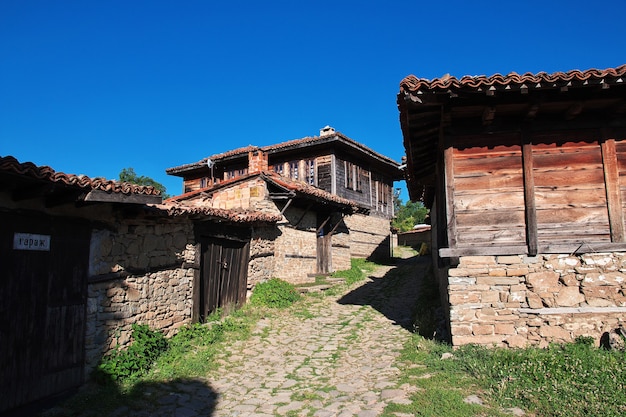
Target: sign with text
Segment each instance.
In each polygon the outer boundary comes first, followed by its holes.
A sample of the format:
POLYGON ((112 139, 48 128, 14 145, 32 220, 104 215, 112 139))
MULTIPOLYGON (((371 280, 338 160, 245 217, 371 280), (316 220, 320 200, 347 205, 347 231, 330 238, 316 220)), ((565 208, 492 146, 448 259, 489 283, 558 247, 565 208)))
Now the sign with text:
POLYGON ((44 235, 24 233, 15 233, 14 236, 13 249, 16 250, 44 251, 50 251, 50 245, 51 235, 44 235))

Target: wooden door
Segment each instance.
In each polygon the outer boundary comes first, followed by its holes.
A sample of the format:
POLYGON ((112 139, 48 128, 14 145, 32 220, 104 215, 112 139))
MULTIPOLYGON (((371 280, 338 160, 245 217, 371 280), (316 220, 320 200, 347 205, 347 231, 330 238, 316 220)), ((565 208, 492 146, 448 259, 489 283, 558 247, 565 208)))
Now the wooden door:
POLYGON ((332 236, 330 224, 330 216, 318 216, 317 243, 317 273, 322 274, 327 274, 331 272, 331 243, 331 236, 332 236))
POLYGON ((237 306, 245 303, 247 287, 247 272, 249 256, 249 242, 217 238, 203 238, 202 247, 200 298, 200 319, 204 320, 210 314, 220 308, 227 311, 237 306))
POLYGON ((1 229, 0 235, 0 348, 0 412, 63 392, 83 383, 86 288, 89 250, 90 229, 88 224, 54 218, 26 216, 0 212, 1 229), (23 239, 32 239, 29 243, 23 239))

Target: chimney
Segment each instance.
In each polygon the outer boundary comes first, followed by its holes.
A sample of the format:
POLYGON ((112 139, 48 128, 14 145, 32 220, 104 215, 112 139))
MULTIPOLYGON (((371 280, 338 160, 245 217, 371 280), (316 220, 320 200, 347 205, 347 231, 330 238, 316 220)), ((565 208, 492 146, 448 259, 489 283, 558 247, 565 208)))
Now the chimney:
POLYGON ((253 173, 263 171, 268 171, 269 167, 268 166, 268 161, 267 154, 261 150, 258 149, 253 151, 249 152, 248 158, 249 162, 248 172, 253 173))
POLYGON ((320 130, 320 137, 330 136, 335 134, 336 133, 335 129, 331 127, 328 125, 327 125, 321 129, 320 130))

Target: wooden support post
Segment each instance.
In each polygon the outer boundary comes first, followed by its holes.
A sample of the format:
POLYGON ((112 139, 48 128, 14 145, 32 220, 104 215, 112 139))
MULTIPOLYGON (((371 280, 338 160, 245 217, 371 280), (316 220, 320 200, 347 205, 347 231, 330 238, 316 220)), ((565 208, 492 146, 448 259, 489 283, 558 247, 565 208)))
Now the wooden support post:
POLYGON ((622 200, 619 179, 619 171, 615 143, 615 139, 609 139, 606 130, 603 128, 602 133, 601 146, 607 205, 611 237, 612 242, 625 242, 624 215, 622 208, 622 200))
POLYGON ((535 256, 538 252, 538 247, 537 214, 535 196, 535 187, 533 167, 534 167, 532 148, 532 141, 530 135, 527 131, 522 131, 522 155, 524 187, 525 214, 526 226, 526 238, 528 249, 528 255, 535 256))
POLYGON ((444 165, 443 170, 443 178, 445 194, 445 205, 448 239, 448 248, 456 248, 457 244, 457 239, 456 218, 454 204, 455 193, 454 178, 454 160, 453 151, 454 149, 452 141, 450 137, 444 134, 444 129, 440 129, 440 143, 443 148, 443 161, 444 165))

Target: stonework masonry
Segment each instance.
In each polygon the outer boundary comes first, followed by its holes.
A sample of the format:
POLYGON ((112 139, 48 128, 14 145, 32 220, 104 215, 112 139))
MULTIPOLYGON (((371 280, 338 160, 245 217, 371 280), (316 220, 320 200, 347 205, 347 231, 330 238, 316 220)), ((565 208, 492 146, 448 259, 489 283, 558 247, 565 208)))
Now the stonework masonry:
POLYGON ((274 277, 282 279, 292 283, 303 283, 311 280, 310 275, 315 274, 317 266, 317 242, 316 238, 317 222, 317 217, 315 212, 305 210, 297 208, 291 208, 284 213, 292 220, 288 222, 278 225, 279 231, 279 236, 276 240, 275 245, 275 264, 274 277))
POLYGON ((462 256, 457 267, 449 269, 447 274, 450 322, 453 346, 471 344, 522 347, 529 345, 547 346, 550 342, 572 342, 579 336, 592 336, 599 344, 601 336, 626 323, 626 253, 595 253, 580 255, 539 255, 534 257, 522 256, 462 256))
POLYGON ((350 248, 351 256, 355 258, 362 258, 385 259, 389 257, 391 249, 390 232, 390 221, 382 217, 359 214, 354 214, 345 218, 346 224, 350 231, 350 248))
POLYGON ((191 322, 193 293, 195 248, 192 221, 161 224, 157 223, 146 224, 127 222, 117 224, 117 230, 94 230, 92 234, 91 247, 90 277, 88 285, 86 341, 86 371, 93 369, 103 355, 117 345, 126 345, 130 340, 132 323, 147 324, 152 328, 163 331, 169 337, 181 326, 191 322))

